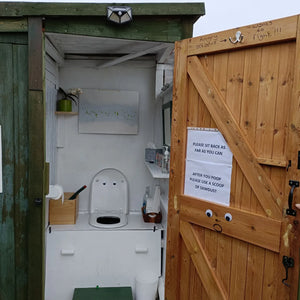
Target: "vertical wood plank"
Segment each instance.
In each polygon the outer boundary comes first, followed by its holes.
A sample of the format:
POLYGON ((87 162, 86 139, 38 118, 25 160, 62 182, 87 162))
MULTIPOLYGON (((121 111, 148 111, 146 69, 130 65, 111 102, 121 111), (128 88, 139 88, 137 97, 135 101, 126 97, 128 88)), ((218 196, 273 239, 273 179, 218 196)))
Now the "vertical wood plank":
POLYGON ((240 125, 245 134, 246 137, 250 144, 253 145, 255 141, 256 126, 257 110, 258 94, 259 90, 259 85, 261 58, 261 48, 254 48, 246 51, 245 56, 244 76, 243 85, 243 93, 242 97, 241 110, 240 125))
POLYGON ((261 71, 260 78, 259 97, 258 101, 257 118, 257 127, 255 147, 255 151, 258 156, 262 158, 267 158, 271 157, 272 153, 272 148, 274 137, 274 125, 276 105, 277 88, 278 78, 278 73, 280 52, 279 51, 281 46, 276 45, 272 46, 267 46, 262 49, 261 71))
MULTIPOLYGON (((298 16, 297 33, 297 37, 295 45, 294 77, 293 87, 290 108, 289 131, 288 135, 287 156, 288 160, 291 160, 291 166, 288 170, 287 179, 299 180, 300 176, 300 171, 298 168, 298 154, 300 150, 300 117, 300 67, 300 16, 298 16)), ((299 266, 300 262, 299 254, 300 244, 300 213, 298 209, 297 216, 293 218, 289 218, 286 222, 286 226, 292 226, 292 231, 289 237, 290 245, 290 255, 295 259, 295 266, 299 266)), ((290 290, 290 299, 296 299, 298 291, 297 283, 299 282, 299 270, 295 267, 289 274, 292 284, 290 290)), ((294 203, 300 203, 300 192, 298 187, 294 194, 294 203)), ((288 180, 286 180, 286 186, 285 190, 289 192, 288 180)), ((287 204, 285 201, 284 205, 286 208, 287 204)))
POLYGON ((245 292, 245 288, 247 269, 248 244, 245 243, 236 239, 232 243, 232 257, 231 266, 230 287, 229 294, 231 300, 240 299, 244 299, 245 292))
POLYGON ((190 299, 190 287, 192 284, 193 280, 191 276, 191 269, 192 269, 190 256, 184 243, 182 241, 181 244, 181 266, 180 271, 181 275, 180 286, 180 298, 178 299, 190 299))
POLYGON ((2 160, 3 182, 3 193, 0 194, 0 211, 1 209, 0 219, 0 299, 15 299, 15 292, 14 288, 15 284, 15 257, 14 214, 14 178, 15 174, 14 169, 14 142, 13 135, 14 131, 13 116, 13 53, 11 44, 0 44, 0 72, 1 76, 0 85, 0 123, 2 126, 2 160))
POLYGON ((197 273, 196 269, 192 264, 190 274, 189 273, 190 280, 190 285, 189 298, 180 298, 183 299, 196 300, 205 299, 209 299, 203 287, 200 279, 198 274, 197 273))
POLYGON ((198 120, 199 100, 199 95, 195 87, 191 81, 189 81, 188 84, 188 96, 189 94, 188 101, 188 107, 187 122, 187 126, 190 127, 197 127, 198 125, 198 120))
POLYGON ((14 97, 14 142, 15 148, 14 155, 15 169, 14 184, 15 214, 14 212, 15 232, 15 259, 16 267, 15 276, 16 280, 15 289, 17 291, 15 300, 27 300, 27 287, 28 283, 27 268, 28 257, 27 248, 27 229, 28 193, 28 115, 28 109, 28 85, 27 76, 28 70, 27 57, 28 53, 27 45, 13 45, 13 59, 14 63, 13 67, 14 97))
POLYGON ((237 122, 239 124, 241 107, 241 102, 243 87, 244 77, 243 79, 244 73, 244 60, 245 52, 241 51, 236 52, 230 52, 228 56, 227 79, 227 83, 226 96, 225 100, 237 122))
MULTIPOLYGON (((201 115, 201 119, 200 120, 202 121, 199 127, 210 128, 212 123, 212 118, 206 106, 202 100, 201 101, 201 106, 199 106, 199 114, 201 115)), ((208 71, 211 75, 213 73, 214 65, 214 61, 213 56, 204 56, 200 57, 200 60, 203 65, 208 71)))
POLYGON ((29 90, 37 90, 42 91, 43 89, 43 42, 42 21, 42 17, 30 17, 28 20, 28 41, 29 53, 28 62, 29 84, 29 90))
POLYGON ((29 200, 28 209, 29 213, 28 224, 28 293, 31 299, 43 299, 44 275, 44 190, 44 176, 45 154, 45 139, 44 118, 45 114, 43 84, 43 45, 42 22, 41 17, 34 17, 28 19, 28 60, 29 74, 28 85, 29 89, 28 104, 29 154, 29 173, 28 188, 29 200), (34 204, 35 199, 41 199, 43 204, 39 205, 34 204))
POLYGON ((245 300, 261 299, 262 291, 262 283, 264 275, 264 268, 265 250, 262 248, 253 245, 249 245, 248 254, 246 282, 245 296, 245 300))
POLYGON ((280 60, 279 65, 278 80, 277 95, 275 116, 274 127, 274 140, 272 150, 272 159, 286 160, 286 151, 288 128, 289 110, 292 93, 293 76, 294 76, 293 72, 295 57, 295 51, 294 43, 289 43, 287 44, 282 44, 280 47, 280 60))
POLYGON ((175 300, 179 299, 179 281, 180 277, 179 270, 179 255, 178 250, 180 245, 179 224, 179 210, 180 204, 177 196, 183 193, 184 177, 181 175, 184 174, 185 164, 186 127, 187 113, 187 90, 188 86, 187 81, 186 63, 187 53, 187 40, 175 43, 175 58, 174 83, 172 113, 172 131, 171 146, 172 148, 170 160, 170 177, 169 182, 170 186, 169 191, 168 222, 166 268, 166 290, 165 292, 166 300, 175 300))
POLYGON ((278 254, 274 253, 270 251, 266 251, 264 270, 263 287, 262 299, 267 300, 274 300, 278 299, 277 296, 277 281, 276 279, 279 273, 278 272, 278 254))

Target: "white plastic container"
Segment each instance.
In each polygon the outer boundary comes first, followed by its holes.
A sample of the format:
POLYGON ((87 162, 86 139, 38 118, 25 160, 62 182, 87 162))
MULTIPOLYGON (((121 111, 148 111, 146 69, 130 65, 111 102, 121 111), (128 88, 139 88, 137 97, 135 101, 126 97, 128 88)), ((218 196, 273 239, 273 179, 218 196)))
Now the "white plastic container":
POLYGON ((136 277, 135 288, 135 300, 154 300, 156 299, 158 283, 158 276, 151 272, 147 272, 147 271, 140 274, 136 277))

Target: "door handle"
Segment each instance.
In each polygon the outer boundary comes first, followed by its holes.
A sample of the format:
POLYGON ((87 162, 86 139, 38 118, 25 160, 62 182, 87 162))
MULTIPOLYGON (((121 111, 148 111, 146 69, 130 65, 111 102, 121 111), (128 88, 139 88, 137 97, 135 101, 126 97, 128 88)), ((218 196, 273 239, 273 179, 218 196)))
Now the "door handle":
POLYGON ((282 278, 282 283, 289 287, 290 285, 286 282, 288 279, 288 269, 294 267, 294 259, 292 257, 284 256, 283 255, 283 259, 282 262, 284 266, 286 272, 286 276, 283 280, 282 278))
POLYGON ((296 216, 296 211, 292 208, 293 196, 293 195, 295 188, 299 187, 299 181, 290 180, 289 183, 289 184, 291 187, 291 188, 288 199, 288 204, 289 208, 285 210, 287 215, 296 216))

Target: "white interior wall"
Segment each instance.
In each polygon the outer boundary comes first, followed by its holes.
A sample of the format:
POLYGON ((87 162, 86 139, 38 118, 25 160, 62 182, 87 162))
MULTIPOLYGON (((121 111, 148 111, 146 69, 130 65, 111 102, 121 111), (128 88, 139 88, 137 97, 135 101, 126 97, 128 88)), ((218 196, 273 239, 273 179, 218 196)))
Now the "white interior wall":
POLYGON ((46 161, 50 163, 49 178, 49 184, 55 184, 56 176, 56 168, 55 170, 56 162, 56 153, 57 125, 55 112, 56 108, 57 91, 59 82, 59 77, 58 66, 49 56, 45 56, 45 72, 46 102, 46 161))
POLYGON ((153 186, 153 180, 144 164, 144 150, 148 142, 154 141, 158 144, 162 142, 162 133, 160 104, 154 100, 155 86, 155 60, 130 61, 110 68, 97 68, 95 61, 85 61, 71 60, 65 62, 59 73, 60 81, 59 85, 66 90, 70 88, 93 88, 109 90, 126 90, 139 92, 139 130, 137 135, 78 134, 78 116, 58 116, 58 140, 59 146, 57 154, 57 166, 56 183, 62 185, 65 191, 74 191, 85 184, 89 187, 80 194, 79 210, 83 211, 88 209, 89 188, 93 176, 103 168, 116 168, 125 174, 129 184, 129 210, 140 210, 143 194, 147 185, 153 186))

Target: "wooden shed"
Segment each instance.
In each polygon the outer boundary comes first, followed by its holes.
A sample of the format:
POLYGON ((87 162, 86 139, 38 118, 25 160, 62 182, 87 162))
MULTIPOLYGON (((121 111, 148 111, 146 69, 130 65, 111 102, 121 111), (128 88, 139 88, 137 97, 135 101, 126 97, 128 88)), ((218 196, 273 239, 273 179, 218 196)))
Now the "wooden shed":
POLYGON ((107 7, 115 4, 19 3, 2 2, 0 6, 0 51, 1 55, 0 70, 0 123, 2 134, 2 185, 0 196, 1 217, 0 226, 0 300, 27 299, 44 299, 44 258, 45 212, 45 197, 48 193, 49 177, 49 167, 46 163, 45 126, 46 122, 45 105, 45 48, 52 59, 59 63, 66 54, 90 54, 88 50, 96 40, 90 40, 90 45, 85 45, 86 38, 101 38, 100 44, 106 39, 132 41, 126 48, 123 44, 115 45, 119 48, 105 55, 131 56, 124 59, 150 54, 161 58, 168 47, 176 41, 192 37, 193 23, 204 14, 204 3, 133 3, 128 5, 132 10, 132 21, 125 24, 115 24, 107 20, 107 7), (50 36, 59 38, 62 43, 71 37, 81 36, 70 43, 68 53, 52 46, 50 36), (80 46, 83 50, 79 53, 74 49, 80 46), (139 42, 146 42, 138 51, 139 42))

